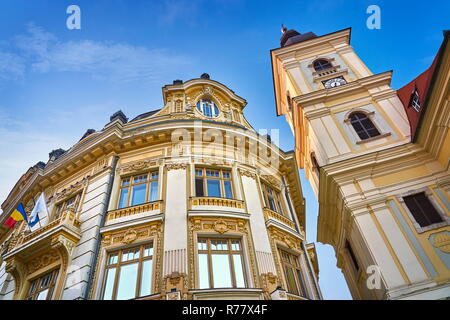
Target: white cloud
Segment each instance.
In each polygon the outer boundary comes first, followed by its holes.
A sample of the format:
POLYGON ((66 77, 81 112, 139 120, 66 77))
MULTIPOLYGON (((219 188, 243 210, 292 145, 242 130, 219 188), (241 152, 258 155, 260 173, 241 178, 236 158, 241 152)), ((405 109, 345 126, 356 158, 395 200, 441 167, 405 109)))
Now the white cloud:
POLYGON ((55 35, 30 22, 27 26, 27 33, 15 36, 14 43, 17 53, 10 53, 0 49, 0 80, 14 80, 23 78, 27 71, 40 73, 57 72, 70 72, 83 73, 97 79, 115 82, 156 82, 169 72, 178 70, 187 66, 191 63, 191 59, 183 55, 174 53, 162 48, 155 49, 110 41, 94 41, 90 40, 64 41, 59 40, 55 35))
POLYGON ((0 81, 16 80, 20 80, 24 77, 26 68, 24 60, 19 56, 15 54, 8 52, 0 51, 0 81))

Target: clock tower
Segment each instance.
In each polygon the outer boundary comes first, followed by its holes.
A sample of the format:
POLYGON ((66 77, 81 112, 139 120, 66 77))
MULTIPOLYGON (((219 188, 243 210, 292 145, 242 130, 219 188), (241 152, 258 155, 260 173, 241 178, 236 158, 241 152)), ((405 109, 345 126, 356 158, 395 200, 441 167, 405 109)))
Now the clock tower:
POLYGON ((338 266, 342 271, 354 299, 441 299, 450 297, 450 183, 449 164, 450 152, 448 76, 449 65, 448 34, 432 67, 398 93, 390 87, 392 71, 375 74, 360 59, 350 44, 351 28, 320 36, 311 32, 303 34, 283 27, 280 47, 271 51, 272 69, 277 115, 284 115, 294 134, 296 158, 317 196, 319 205, 317 240, 334 247, 338 266))
POLYGON ((319 186, 318 182, 320 167, 326 165, 397 145, 407 143, 410 139, 410 130, 407 116, 395 90, 390 87, 392 72, 388 71, 378 74, 373 74, 357 55, 350 44, 351 29, 349 28, 322 36, 318 36, 311 32, 303 34, 282 28, 281 47, 271 51, 273 78, 275 90, 277 116, 284 114, 295 136, 295 149, 300 168, 304 169, 317 195, 319 186))

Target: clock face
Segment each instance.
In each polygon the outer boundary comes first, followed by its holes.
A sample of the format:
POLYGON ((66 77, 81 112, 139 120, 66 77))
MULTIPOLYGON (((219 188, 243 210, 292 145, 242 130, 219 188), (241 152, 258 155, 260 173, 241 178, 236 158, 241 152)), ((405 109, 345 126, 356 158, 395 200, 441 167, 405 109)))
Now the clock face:
POLYGON ((346 82, 344 78, 340 77, 339 78, 335 78, 324 81, 323 83, 325 87, 325 88, 329 89, 330 88, 338 87, 338 86, 346 84, 346 82))

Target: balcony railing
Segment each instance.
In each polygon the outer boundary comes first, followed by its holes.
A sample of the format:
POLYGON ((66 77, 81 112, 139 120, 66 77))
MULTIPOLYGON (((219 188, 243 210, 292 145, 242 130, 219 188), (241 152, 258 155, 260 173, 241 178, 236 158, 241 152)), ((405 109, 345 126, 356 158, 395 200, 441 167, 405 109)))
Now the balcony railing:
POLYGON ((308 298, 302 297, 291 293, 287 293, 287 300, 309 300, 308 298))
POLYGON ((224 207, 240 209, 244 209, 244 201, 240 200, 224 198, 206 197, 191 197, 190 200, 190 207, 192 210, 193 206, 213 206, 224 207))
POLYGON ((107 217, 107 221, 110 221, 116 219, 130 216, 146 212, 153 211, 159 211, 156 213, 162 213, 164 210, 164 203, 162 199, 157 201, 149 202, 143 204, 114 210, 108 212, 107 217))
POLYGON ((272 219, 282 223, 295 230, 295 225, 293 221, 286 217, 276 212, 271 210, 268 208, 264 208, 264 213, 265 219, 266 221, 270 219, 272 219))

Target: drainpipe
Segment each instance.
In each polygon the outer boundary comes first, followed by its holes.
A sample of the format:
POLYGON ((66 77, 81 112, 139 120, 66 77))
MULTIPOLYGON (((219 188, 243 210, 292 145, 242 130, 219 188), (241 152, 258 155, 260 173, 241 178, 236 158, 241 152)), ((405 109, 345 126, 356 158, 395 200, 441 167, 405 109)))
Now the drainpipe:
POLYGON ((308 264, 309 270, 311 275, 313 279, 314 284, 316 291, 318 294, 320 300, 323 300, 323 297, 317 280, 315 272, 313 268, 312 263, 309 256, 305 243, 302 240, 302 246, 305 253, 306 257, 305 257, 308 264))
POLYGON ((81 298, 83 300, 87 300, 89 293, 91 289, 94 277, 96 271, 95 269, 97 262, 99 254, 101 243, 100 237, 101 239, 100 229, 105 225, 106 215, 108 208, 111 196, 114 178, 115 178, 115 174, 117 163, 119 159, 119 156, 114 156, 112 162, 112 167, 109 179, 107 192, 106 196, 106 200, 102 208, 100 225, 97 234, 97 244, 95 248, 94 254, 91 260, 91 267, 89 272, 89 276, 86 288, 81 298))

